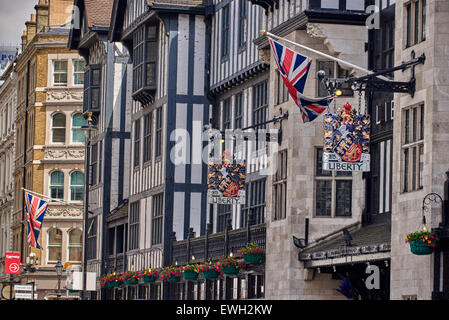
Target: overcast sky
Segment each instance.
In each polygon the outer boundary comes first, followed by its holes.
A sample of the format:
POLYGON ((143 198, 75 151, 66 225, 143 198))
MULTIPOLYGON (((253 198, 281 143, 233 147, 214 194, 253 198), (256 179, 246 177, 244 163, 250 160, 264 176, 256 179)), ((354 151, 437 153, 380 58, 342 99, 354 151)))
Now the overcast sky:
POLYGON ((0 45, 16 45, 21 43, 21 36, 25 27, 25 22, 30 19, 30 14, 35 12, 34 6, 38 3, 38 0, 0 0, 0 45))

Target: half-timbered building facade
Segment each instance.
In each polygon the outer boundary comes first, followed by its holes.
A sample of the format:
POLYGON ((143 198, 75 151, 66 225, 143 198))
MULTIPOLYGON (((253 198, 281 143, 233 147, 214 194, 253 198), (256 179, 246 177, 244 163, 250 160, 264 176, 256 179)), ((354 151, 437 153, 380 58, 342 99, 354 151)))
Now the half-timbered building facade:
POLYGON ((106 273, 124 272, 128 266, 126 252, 128 229, 128 214, 130 146, 130 127, 131 105, 128 94, 130 90, 128 84, 132 76, 132 67, 127 49, 120 43, 113 43, 108 40, 108 34, 113 5, 113 1, 75 1, 76 8, 69 41, 69 48, 78 50, 87 63, 84 72, 84 89, 83 114, 93 127, 87 131, 86 150, 87 154, 86 161, 87 174, 86 181, 87 190, 85 202, 86 249, 84 259, 88 272, 94 272, 99 276, 106 273))

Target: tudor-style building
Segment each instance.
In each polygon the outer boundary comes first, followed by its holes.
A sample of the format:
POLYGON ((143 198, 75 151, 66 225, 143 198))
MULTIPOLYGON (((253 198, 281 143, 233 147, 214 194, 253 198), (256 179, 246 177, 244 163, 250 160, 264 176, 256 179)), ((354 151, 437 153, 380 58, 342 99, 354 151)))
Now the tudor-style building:
MULTIPOLYGON (((207 97, 208 79, 207 73, 210 42, 206 32, 208 26, 205 3, 201 1, 151 1, 136 0, 128 1, 118 0, 114 2, 109 40, 122 43, 129 51, 132 62, 132 77, 129 86, 132 99, 131 120, 131 149, 128 226, 128 255, 135 257, 130 264, 130 269, 139 270, 145 267, 158 267, 172 264, 171 249, 174 232, 178 241, 187 238, 191 226, 197 236, 205 234, 207 209, 206 198, 206 167, 202 162, 202 151, 205 145, 202 139, 203 126, 209 123, 209 101, 207 97), (180 145, 184 147, 181 152, 177 149, 180 145)), ((142 295, 153 298, 161 298, 160 284, 142 287, 137 293, 134 287, 127 288, 125 297, 130 298, 142 295)), ((169 291, 164 289, 162 293, 167 297, 169 291)))
POLYGON ((128 95, 132 74, 128 51, 121 43, 113 43, 108 40, 108 34, 114 0, 102 1, 84 1, 80 0, 73 3, 78 9, 75 13, 68 44, 69 48, 78 50, 87 63, 84 72, 84 88, 83 115, 90 122, 91 128, 87 130, 86 151, 86 180, 87 192, 85 202, 85 253, 83 261, 88 272, 95 272, 97 276, 115 271, 124 272, 128 265, 126 253, 128 221, 128 190, 130 163, 130 121, 131 101, 128 95))

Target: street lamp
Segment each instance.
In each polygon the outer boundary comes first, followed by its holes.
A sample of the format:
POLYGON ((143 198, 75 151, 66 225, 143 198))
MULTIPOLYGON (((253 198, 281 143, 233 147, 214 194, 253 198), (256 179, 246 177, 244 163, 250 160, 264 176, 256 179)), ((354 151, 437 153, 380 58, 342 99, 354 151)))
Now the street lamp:
POLYGON ((89 174, 90 154, 89 149, 90 145, 91 133, 97 131, 98 129, 93 123, 92 117, 93 113, 91 112, 87 112, 87 124, 81 127, 84 133, 86 138, 85 161, 85 183, 84 210, 84 214, 83 247, 83 284, 82 299, 86 299, 87 294, 86 285, 87 279, 86 275, 87 271, 87 258, 86 254, 87 242, 88 218, 89 213, 88 209, 89 201, 89 174))
POLYGON ((61 279, 62 274, 64 266, 62 264, 60 258, 58 258, 57 264, 55 266, 56 272, 58 279, 58 286, 57 297, 58 301, 61 295, 60 287, 61 279))

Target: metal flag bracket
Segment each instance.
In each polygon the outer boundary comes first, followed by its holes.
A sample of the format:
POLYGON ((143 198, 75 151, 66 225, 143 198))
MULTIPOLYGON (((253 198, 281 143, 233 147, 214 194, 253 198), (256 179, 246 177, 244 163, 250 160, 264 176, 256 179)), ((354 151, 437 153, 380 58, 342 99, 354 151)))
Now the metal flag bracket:
POLYGON ((353 77, 345 79, 333 78, 328 78, 327 83, 337 89, 342 88, 343 84, 350 83, 353 88, 358 88, 366 92, 381 92, 404 93, 409 93, 413 98, 416 88, 415 67, 419 64, 424 64, 426 57, 424 53, 416 59, 414 50, 411 53, 411 60, 407 62, 402 62, 401 65, 356 78, 353 77), (407 68, 411 68, 411 77, 408 82, 392 81, 387 81, 379 78, 379 76, 390 75, 394 72, 400 70, 404 72, 407 68))

